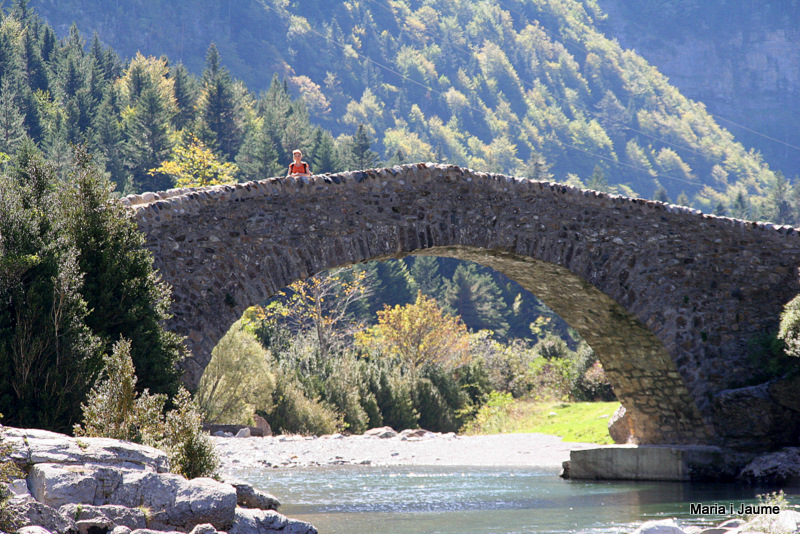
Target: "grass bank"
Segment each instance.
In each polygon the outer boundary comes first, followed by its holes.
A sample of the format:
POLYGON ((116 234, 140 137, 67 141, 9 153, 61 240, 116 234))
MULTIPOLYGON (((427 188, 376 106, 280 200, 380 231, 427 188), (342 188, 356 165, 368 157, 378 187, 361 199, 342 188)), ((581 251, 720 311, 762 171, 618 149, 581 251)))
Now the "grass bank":
POLYGON ((607 431, 608 420, 620 404, 619 402, 590 402, 570 403, 550 401, 539 401, 512 399, 509 395, 495 394, 486 405, 482 407, 475 419, 463 429, 463 433, 470 435, 506 433, 526 433, 533 432, 560 436, 566 441, 606 444, 613 443, 607 431))

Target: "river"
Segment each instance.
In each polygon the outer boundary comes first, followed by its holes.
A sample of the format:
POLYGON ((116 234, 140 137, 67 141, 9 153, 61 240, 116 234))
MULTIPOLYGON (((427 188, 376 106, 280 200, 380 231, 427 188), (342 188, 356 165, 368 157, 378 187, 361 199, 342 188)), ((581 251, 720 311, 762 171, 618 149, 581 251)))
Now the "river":
MULTIPOLYGON (((405 466, 383 467, 338 466, 325 468, 267 469, 239 469, 230 471, 233 475, 277 496, 282 503, 281 513, 314 524, 322 534, 425 533, 453 534, 546 533, 616 533, 629 532, 642 522, 653 519, 676 518, 682 525, 706 525, 717 524, 734 515, 691 516, 689 503, 725 504, 757 503, 756 495, 768 490, 739 484, 710 484, 663 482, 594 482, 561 480, 556 468, 405 466)), ((786 491, 791 503, 800 502, 798 492, 786 491)))

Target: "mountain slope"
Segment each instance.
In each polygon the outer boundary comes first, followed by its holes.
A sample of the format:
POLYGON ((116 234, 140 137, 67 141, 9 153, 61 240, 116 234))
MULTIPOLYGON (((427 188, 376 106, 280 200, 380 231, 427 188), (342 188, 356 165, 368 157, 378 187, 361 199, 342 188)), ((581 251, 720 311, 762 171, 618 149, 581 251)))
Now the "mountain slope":
POLYGON ((149 54, 169 53, 172 60, 181 59, 196 72, 205 43, 213 38, 232 73, 259 88, 275 71, 284 77, 295 93, 303 96, 314 121, 338 134, 352 134, 362 122, 384 161, 442 160, 483 170, 580 183, 598 189, 612 189, 631 195, 654 196, 736 216, 780 220, 775 191, 783 186, 760 156, 742 146, 707 113, 704 105, 687 99, 639 55, 601 33, 606 18, 595 0, 495 0, 446 2, 442 0, 355 0, 333 4, 316 1, 247 0, 240 2, 190 0, 178 6, 168 2, 140 3, 118 0, 111 7, 100 0, 71 0, 57 4, 31 2, 46 18, 63 28, 71 16, 84 23, 84 31, 100 30, 102 38, 129 55, 138 43, 149 54))

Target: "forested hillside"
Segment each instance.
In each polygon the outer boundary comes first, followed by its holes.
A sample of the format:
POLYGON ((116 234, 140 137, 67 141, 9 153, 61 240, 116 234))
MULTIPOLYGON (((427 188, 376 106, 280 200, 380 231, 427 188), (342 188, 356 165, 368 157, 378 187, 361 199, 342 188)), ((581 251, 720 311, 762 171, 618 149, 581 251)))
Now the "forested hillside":
MULTIPOLYGON (((172 70, 182 60, 195 75, 202 69, 201 56, 212 39, 221 52, 222 63, 253 90, 265 88, 276 72, 293 95, 301 97, 311 123, 325 127, 326 135, 301 128, 282 136, 281 157, 290 142, 313 153, 325 152, 317 171, 348 167, 334 157, 363 123, 361 134, 374 141, 375 157, 359 158, 359 163, 429 160, 450 162, 483 170, 580 183, 595 188, 674 201, 722 214, 787 222, 797 220, 796 194, 781 174, 771 171, 760 155, 741 145, 706 112, 704 105, 684 98, 654 67, 601 32, 609 23, 596 0, 491 0, 480 2, 361 0, 341 3, 305 2, 192 0, 178 4, 159 2, 142 4, 125 1, 74 0, 55 4, 31 2, 56 24, 62 36, 73 19, 120 49, 127 60, 138 48, 155 55, 168 54, 172 70), (327 131, 337 138, 336 151, 331 149, 327 131)), ((240 97, 230 115, 240 130, 216 151, 232 162, 268 106, 242 86, 234 84, 240 97)), ((204 100, 178 102, 179 115, 190 120, 194 109, 203 110, 204 100)), ((201 125, 183 122, 174 129, 192 128, 206 142, 201 125)), ((656 1, 644 7, 659 9, 656 1)))

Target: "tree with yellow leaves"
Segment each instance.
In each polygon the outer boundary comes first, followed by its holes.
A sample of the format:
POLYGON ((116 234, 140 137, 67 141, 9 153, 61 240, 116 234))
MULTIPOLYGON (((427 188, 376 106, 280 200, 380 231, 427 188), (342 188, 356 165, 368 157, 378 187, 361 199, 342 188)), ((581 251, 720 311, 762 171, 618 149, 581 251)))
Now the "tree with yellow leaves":
POLYGON ((357 334, 356 341, 362 347, 372 352, 380 352, 386 355, 398 357, 408 363, 415 370, 425 364, 437 364, 445 367, 456 368, 469 360, 470 334, 461 319, 447 314, 439 307, 435 300, 419 292, 414 303, 401 306, 387 307, 378 312, 378 324, 357 334))
POLYGON ((264 309, 266 319, 283 319, 293 330, 302 331, 313 330, 318 342, 321 353, 326 354, 336 343, 364 327, 351 317, 352 307, 356 302, 371 295, 372 288, 365 272, 355 272, 352 277, 342 276, 342 271, 336 270, 316 275, 308 279, 295 281, 281 295, 288 298, 285 303, 276 302, 264 309))
POLYGON ((204 143, 192 134, 188 134, 186 143, 175 148, 170 160, 162 162, 161 166, 150 170, 149 174, 154 175, 160 173, 171 175, 176 177, 176 187, 198 187, 231 183, 235 182, 235 175, 238 171, 238 167, 232 163, 220 163, 212 151, 207 148, 204 143))

